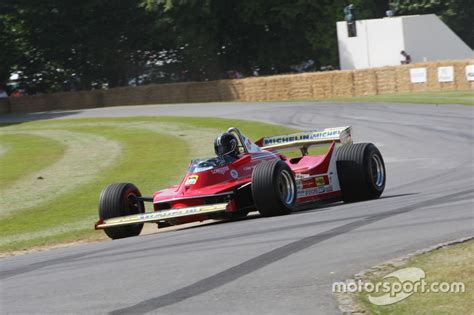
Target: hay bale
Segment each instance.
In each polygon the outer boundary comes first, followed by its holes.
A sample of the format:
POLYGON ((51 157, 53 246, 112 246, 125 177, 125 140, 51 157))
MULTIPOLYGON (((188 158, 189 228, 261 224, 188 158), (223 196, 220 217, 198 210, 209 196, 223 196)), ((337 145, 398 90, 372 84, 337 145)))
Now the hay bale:
POLYGON ((188 83, 174 83, 172 84, 161 84, 155 85, 151 91, 148 92, 152 95, 152 98, 156 103, 161 104, 184 103, 187 102, 187 93, 188 83))
POLYGON ((52 107, 50 108, 56 110, 60 110, 75 109, 80 108, 79 92, 60 92, 58 93, 50 94, 51 97, 54 98, 54 102, 51 102, 52 107))
POLYGON ((353 92, 355 96, 366 95, 377 95, 377 87, 375 71, 372 69, 368 70, 357 70, 353 71, 353 92))
POLYGON ((396 70, 397 80, 397 90, 402 93, 407 92, 411 92, 428 91, 428 82, 432 81, 434 73, 432 69, 429 68, 430 63, 418 63, 416 64, 404 65, 398 66, 396 70), (414 68, 426 68, 427 76, 427 81, 422 83, 411 83, 410 70, 414 68))
POLYGON ((0 100, 0 113, 4 113, 8 110, 13 113, 46 111, 56 109, 76 109, 106 106, 171 103, 201 102, 216 101, 250 101, 323 99, 337 96, 370 95, 400 92, 446 90, 474 90, 474 81, 468 81, 466 77, 465 66, 474 64, 474 59, 461 60, 445 61, 362 70, 321 72, 227 80, 208 82, 200 82, 165 84, 153 84, 136 87, 121 87, 104 90, 68 92, 11 98, 7 100, 0 100), (411 84, 409 69, 423 67, 427 68, 427 83, 411 84), (439 66, 454 66, 454 82, 438 82, 438 70, 439 66))
POLYGON ((436 87, 436 90, 456 90, 456 77, 462 74, 463 73, 457 73, 452 61, 442 61, 430 64, 430 68, 433 68, 433 80, 437 83, 432 85, 436 87), (453 81, 449 82, 439 82, 438 73, 440 67, 452 67, 453 69, 453 81))
POLYGON ((354 95, 353 87, 354 85, 353 75, 353 71, 335 71, 332 76, 332 91, 333 97, 349 97, 354 95))
POLYGON ((330 72, 325 72, 313 73, 309 74, 309 79, 311 83, 312 99, 322 99, 331 98, 333 95, 333 91, 332 78, 335 72, 334 70, 330 72))
POLYGON ((274 76, 262 78, 262 80, 266 81, 266 96, 267 96, 266 100, 270 101, 285 100, 290 100, 291 76, 286 75, 278 76, 274 76))
POLYGON ((187 90, 187 96, 188 102, 215 102, 220 100, 219 91, 218 93, 217 85, 215 81, 208 82, 197 82, 189 83, 187 90))
POLYGON ((311 78, 311 74, 307 73, 300 74, 290 75, 290 81, 289 100, 308 100, 313 98, 312 83, 311 78))
POLYGON ((103 91, 103 102, 104 106, 115 106, 128 105, 132 105, 132 103, 128 100, 130 99, 133 92, 132 88, 128 87, 120 87, 116 88, 110 89, 103 91))
POLYGON ((394 67, 385 67, 374 69, 376 80, 376 88, 377 94, 382 94, 397 93, 397 82, 396 71, 394 67))
POLYGON ((220 101, 242 101, 245 99, 244 90, 244 85, 241 79, 233 79, 231 80, 223 80, 217 81, 217 88, 220 101))
POLYGON ((103 106, 133 105, 155 104, 164 103, 166 102, 168 98, 164 92, 170 88, 165 84, 151 84, 147 85, 132 87, 125 87, 115 88, 103 91, 103 95, 98 96, 100 104, 102 99, 103 106))
POLYGON ((412 91, 412 84, 410 80, 410 76, 409 69, 412 68, 408 65, 404 65, 400 66, 394 67, 394 69, 396 77, 396 88, 397 92, 404 93, 412 91))
POLYGON ((56 100, 54 109, 58 110, 73 109, 80 109, 100 107, 99 98, 99 94, 102 92, 98 90, 91 91, 65 92, 52 94, 56 100))
POLYGON ((100 107, 104 105, 101 103, 102 99, 102 95, 103 91, 99 90, 95 90, 91 91, 84 91, 80 92, 81 101, 81 108, 91 108, 100 107))
POLYGON ((267 101, 267 81, 262 77, 258 78, 251 78, 241 79, 243 86, 243 94, 245 97, 244 101, 267 101))
POLYGON ((10 106, 9 99, 7 98, 4 98, 0 99, 0 114, 6 114, 10 112, 10 106))
POLYGON ((143 86, 141 90, 143 94, 143 98, 144 104, 161 104, 166 103, 166 100, 167 96, 163 93, 166 93, 166 87, 165 87, 161 84, 151 84, 149 85, 143 86))
POLYGON ((48 111, 54 108, 56 104, 56 100, 52 94, 45 94, 41 95, 28 96, 14 97, 9 97, 11 113, 16 113, 37 112, 48 111))
POLYGON ((452 63, 454 68, 455 76, 455 85, 457 90, 474 90, 474 81, 468 81, 466 77, 466 66, 470 65, 474 65, 474 59, 465 59, 467 60, 453 61, 452 63))
POLYGON ((150 85, 146 85, 137 87, 137 90, 139 87, 139 92, 140 90, 142 104, 157 104, 158 102, 158 98, 159 98, 156 92, 156 88, 157 84, 148 84, 150 85))
POLYGON ((439 89, 438 74, 437 63, 433 62, 435 63, 423 63, 424 67, 426 67, 427 75, 427 82, 424 84, 417 84, 415 85, 420 87, 418 89, 414 89, 414 91, 428 91, 437 90, 439 89))
POLYGON ((429 91, 436 91, 440 90, 440 83, 438 80, 438 62, 432 62, 427 65, 427 83, 426 90, 429 91))

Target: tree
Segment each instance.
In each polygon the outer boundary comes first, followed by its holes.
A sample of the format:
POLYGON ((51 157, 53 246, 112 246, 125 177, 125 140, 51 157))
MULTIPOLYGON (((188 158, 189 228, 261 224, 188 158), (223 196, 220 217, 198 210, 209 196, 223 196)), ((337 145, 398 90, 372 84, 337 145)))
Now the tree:
MULTIPOLYGON (((350 3, 354 4, 358 19, 383 17, 388 7, 388 1, 348 0, 238 0, 84 0, 79 2, 64 0, 7 0, 0 3, 0 85, 4 85, 12 73, 20 73, 18 84, 30 93, 103 88, 139 84, 184 81, 199 81, 226 78, 228 71, 238 71, 248 76, 257 70, 262 75, 293 72, 297 65, 313 60, 313 70, 326 65, 338 66, 336 22, 344 19, 343 9, 350 3)), ((471 23, 472 9, 471 0, 422 0, 414 1, 400 0, 393 3, 398 14, 434 13, 440 15, 442 19, 470 45, 474 45, 473 30, 471 23)))
POLYGON ((59 0, 40 0, 34 1, 16 1, 13 8, 2 22, 16 21, 9 29, 20 29, 16 36, 21 45, 20 49, 11 54, 12 57, 8 64, 17 63, 11 68, 21 73, 20 83, 31 91, 52 91, 74 89, 85 89, 129 85, 129 79, 138 76, 147 63, 155 61, 158 49, 163 49, 161 39, 167 36, 156 37, 157 14, 152 15, 141 7, 139 2, 132 0, 86 0, 75 3, 59 0))
POLYGON ((17 35, 22 32, 21 26, 13 19, 15 8, 7 5, 7 2, 0 2, 0 88, 4 88, 11 74, 14 70, 15 66, 18 62, 18 58, 23 44, 20 37, 17 35))

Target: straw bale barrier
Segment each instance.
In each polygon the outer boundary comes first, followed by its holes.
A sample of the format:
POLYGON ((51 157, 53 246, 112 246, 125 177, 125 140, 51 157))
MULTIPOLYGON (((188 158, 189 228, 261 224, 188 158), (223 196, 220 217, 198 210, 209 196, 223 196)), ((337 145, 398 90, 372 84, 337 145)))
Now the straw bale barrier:
POLYGON ((397 92, 397 77, 396 68, 392 67, 384 67, 382 68, 378 68, 374 69, 376 83, 376 87, 375 89, 377 93, 375 94, 388 94, 397 92))
POLYGON ((353 71, 353 90, 355 96, 376 95, 377 93, 377 79, 375 71, 372 69, 367 70, 353 71))
POLYGON ((166 84, 153 84, 135 87, 124 87, 100 90, 58 93, 0 99, 0 114, 22 112, 34 112, 54 110, 79 109, 125 105, 162 104, 202 102, 237 101, 257 102, 262 101, 312 100, 364 95, 372 95, 392 93, 402 93, 424 91, 453 90, 474 90, 474 81, 468 81, 466 77, 466 65, 474 65, 474 58, 465 60, 458 60, 421 63, 416 64, 358 70, 318 72, 237 79, 202 82, 193 82, 166 84), (451 82, 438 82, 438 67, 453 67, 454 76, 451 82), (426 82, 412 83, 409 70, 415 68, 426 68, 426 82))

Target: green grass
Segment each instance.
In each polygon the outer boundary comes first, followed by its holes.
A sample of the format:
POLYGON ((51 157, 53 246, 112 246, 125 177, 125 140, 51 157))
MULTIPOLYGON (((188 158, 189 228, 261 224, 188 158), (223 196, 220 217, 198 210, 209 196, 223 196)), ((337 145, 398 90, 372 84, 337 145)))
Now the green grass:
POLYGON ((2 155, 0 155, 0 163, 1 167, 0 178, 0 182, 3 187, 26 175, 44 168, 56 162, 64 154, 64 145, 53 140, 40 136, 24 134, 15 134, 11 135, 0 135, 0 145, 8 150, 2 155))
POLYGON ((437 104, 453 104, 474 105, 474 91, 434 91, 432 92, 418 92, 394 94, 388 94, 369 96, 343 97, 331 99, 332 101, 345 102, 378 102, 401 103, 437 104))
MULTIPOLYGON (((7 175, 0 178, 0 187, 20 176, 45 168, 61 157, 63 146, 58 142, 29 135, 28 133, 43 132, 42 134, 66 134, 65 131, 99 136, 108 141, 120 142, 121 154, 109 165, 99 171, 78 187, 58 195, 51 201, 43 202, 40 194, 34 207, 24 208, 0 218, 0 252, 7 252, 60 243, 91 239, 105 239, 102 231, 94 231, 93 225, 97 218, 98 199, 101 189, 108 184, 115 182, 131 182, 136 184, 144 195, 148 195, 171 184, 177 183, 186 171, 189 161, 193 158, 213 155, 213 140, 216 135, 231 126, 237 127, 253 140, 265 135, 274 135, 295 131, 281 126, 244 121, 216 119, 163 117, 158 118, 140 117, 134 118, 54 120, 31 122, 0 127, 0 139, 8 141, 8 150, 0 158, 2 165, 7 165, 6 170, 7 175), (32 159, 44 162, 31 163, 32 159), (35 165, 24 168, 30 164, 35 165)), ((34 191, 18 191, 18 194, 34 194, 34 191)), ((82 154, 88 155, 87 148, 82 154)))
MULTIPOLYGON (((473 292, 474 288, 474 241, 472 240, 467 242, 442 248, 428 253, 416 256, 410 260, 406 265, 397 267, 396 270, 408 267, 416 267, 424 270, 427 284, 435 282, 463 282, 465 286, 465 293, 416 293, 401 301, 394 304, 383 306, 378 306, 370 303, 367 298, 367 294, 361 294, 357 295, 358 302, 371 314, 405 314, 409 315, 414 314, 472 314, 474 307, 474 296, 473 292)), ((381 276, 370 277, 365 280, 369 280, 373 283, 380 281, 381 276)), ((381 274, 385 275, 392 272, 394 268, 388 268, 381 274)))

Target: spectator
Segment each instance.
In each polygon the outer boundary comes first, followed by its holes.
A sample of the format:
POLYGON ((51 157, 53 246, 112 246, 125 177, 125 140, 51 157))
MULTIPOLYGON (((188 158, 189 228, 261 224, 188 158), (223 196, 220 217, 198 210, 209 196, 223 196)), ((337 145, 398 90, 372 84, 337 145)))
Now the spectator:
POLYGON ((9 96, 14 97, 18 97, 22 96, 22 94, 20 90, 16 89, 11 93, 11 95, 9 96))
POLYGON ((234 70, 230 70, 228 71, 227 72, 227 78, 230 79, 239 79, 243 78, 243 74, 238 71, 234 70))
POLYGON ((401 64, 410 64, 411 62, 411 56, 403 50, 401 51, 401 55, 406 59, 402 60, 401 59, 401 64))
POLYGON ((7 98, 8 96, 7 92, 1 88, 0 89, 0 99, 3 98, 7 98))

